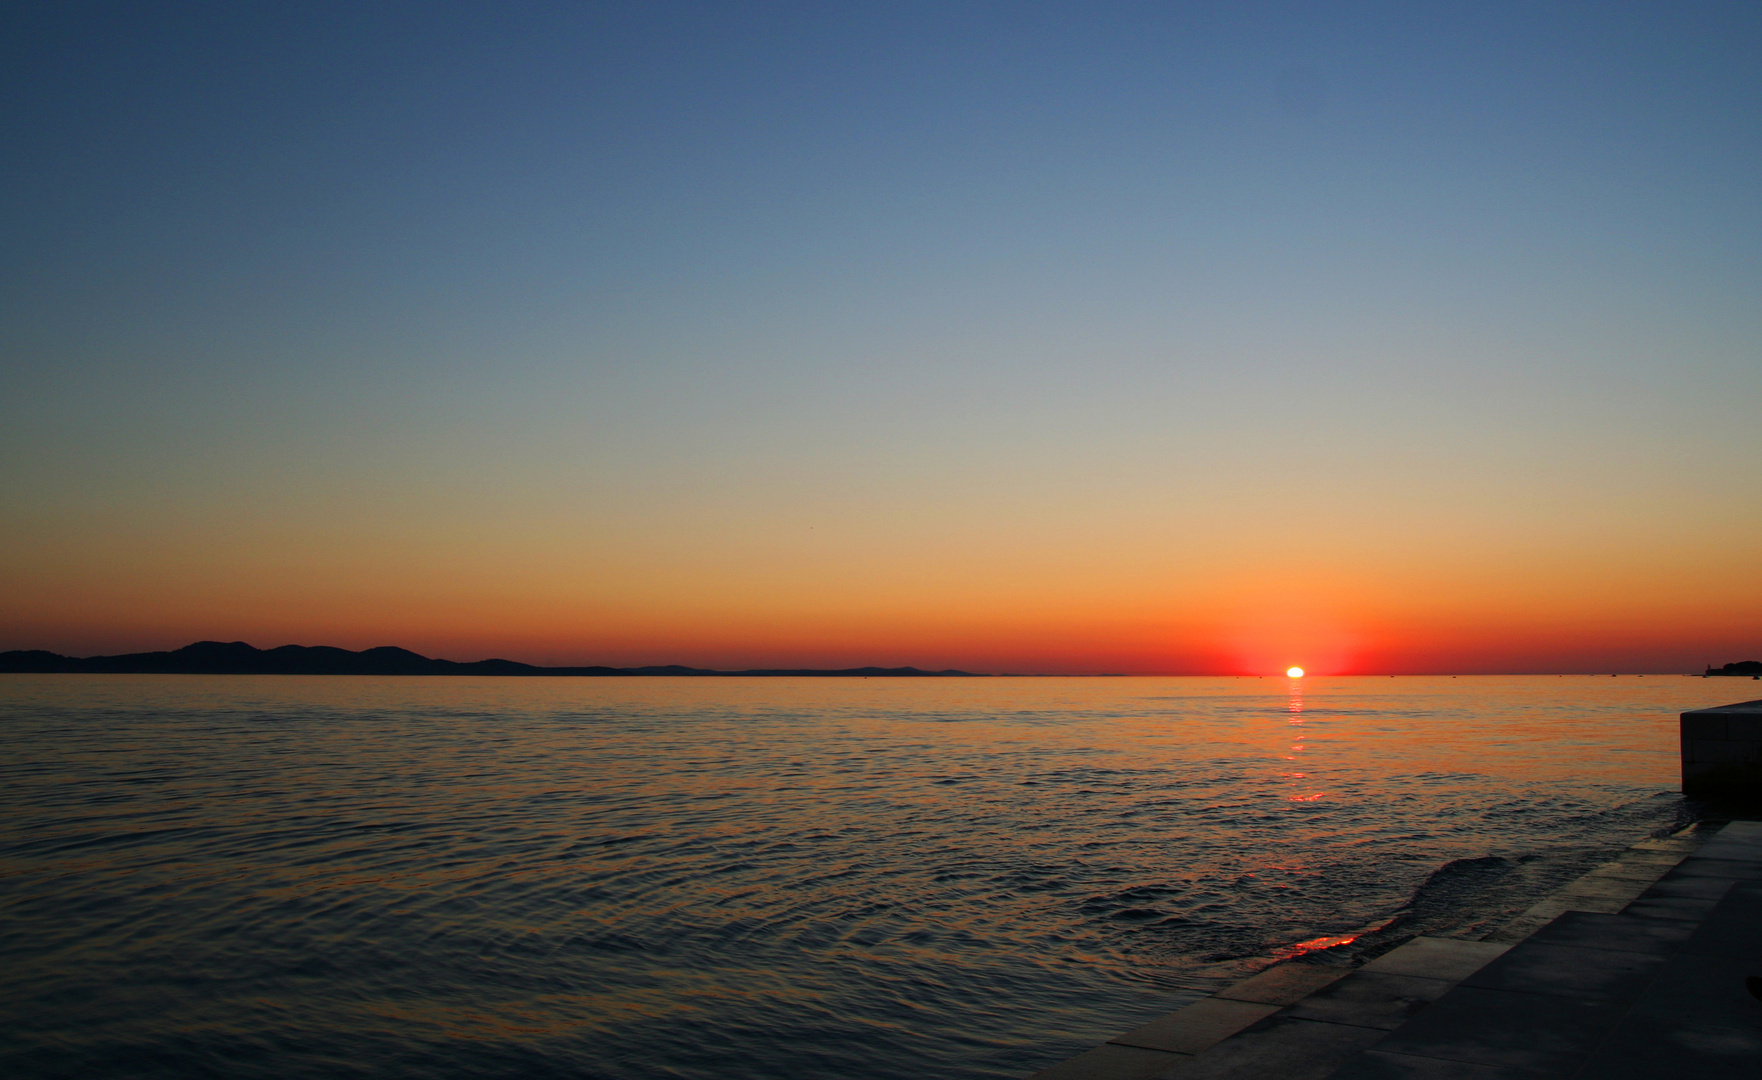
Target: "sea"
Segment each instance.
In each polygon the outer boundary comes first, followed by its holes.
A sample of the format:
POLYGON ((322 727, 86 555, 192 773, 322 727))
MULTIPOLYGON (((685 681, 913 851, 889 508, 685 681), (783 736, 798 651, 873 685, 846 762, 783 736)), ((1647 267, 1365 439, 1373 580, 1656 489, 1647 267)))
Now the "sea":
POLYGON ((1476 936, 1633 842, 1696 819, 1678 791, 1677 712, 1753 696, 1751 681, 1678 677, 558 678, 0 675, 0 1075, 17 1078, 266 1077, 900 1080, 1023 1077, 1283 958, 1349 964, 1420 932, 1476 936))

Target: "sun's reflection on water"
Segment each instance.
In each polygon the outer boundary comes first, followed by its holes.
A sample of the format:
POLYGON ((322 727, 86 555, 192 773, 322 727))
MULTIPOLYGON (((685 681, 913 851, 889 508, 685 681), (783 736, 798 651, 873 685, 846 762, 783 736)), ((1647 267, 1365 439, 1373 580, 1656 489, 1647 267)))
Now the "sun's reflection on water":
MULTIPOLYGON (((1289 678, 1287 707, 1288 726, 1292 728, 1289 754, 1282 755, 1282 760, 1295 762, 1306 749, 1306 738, 1308 734, 1304 712, 1303 682, 1300 677, 1289 678)), ((1281 778, 1292 782, 1290 787, 1298 789, 1285 796, 1288 802, 1313 802, 1326 796, 1324 791, 1302 790, 1310 785, 1300 785, 1295 782, 1309 779, 1307 772, 1293 771, 1279 773, 1281 778)))

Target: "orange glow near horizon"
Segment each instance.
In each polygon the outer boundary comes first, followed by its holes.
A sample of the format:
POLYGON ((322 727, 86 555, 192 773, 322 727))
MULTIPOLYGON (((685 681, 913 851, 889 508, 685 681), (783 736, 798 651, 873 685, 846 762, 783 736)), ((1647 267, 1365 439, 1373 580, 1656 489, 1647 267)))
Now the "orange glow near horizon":
POLYGON ((59 545, 18 531, 1 541, 0 648, 43 648, 76 656, 173 648, 201 639, 364 648, 390 644, 457 661, 499 657, 539 664, 685 664, 709 668, 895 666, 992 672, 1262 675, 1286 670, 1296 656, 1311 676, 1381 673, 1670 672, 1754 657, 1762 648, 1762 573, 1737 560, 1730 575, 1635 572, 1622 592, 1595 587, 1608 566, 1588 578, 1548 561, 1471 574, 1449 559, 1380 572, 1329 560, 1308 568, 1233 562, 1210 551, 1083 558, 1075 540, 1064 554, 1030 547, 958 554, 927 543, 910 558, 844 548, 860 575, 825 556, 784 561, 785 546, 705 537, 651 558, 608 547, 574 552, 536 541, 439 536, 373 545, 290 548, 280 540, 238 536, 229 544, 168 534, 130 548, 106 533, 59 545))
MULTIPOLYGON (((171 597, 140 598, 111 612, 100 600, 13 612, 0 629, 0 648, 43 648, 75 656, 175 648, 199 639, 243 640, 264 648, 285 644, 332 645, 354 649, 396 644, 432 656, 462 661, 498 657, 540 664, 685 664, 709 668, 898 666, 990 672, 1261 675, 1274 670, 1290 678, 1283 640, 1258 643, 1203 616, 1172 625, 1162 620, 1003 610, 980 616, 952 611, 819 613, 770 611, 694 613, 677 608, 643 611, 633 605, 488 602, 450 604, 440 597, 390 597, 362 606, 267 591, 245 604, 179 602, 171 597)), ((1762 642, 1735 610, 1724 620, 1590 621, 1527 618, 1462 620, 1404 617, 1396 613, 1359 620, 1351 648, 1307 648, 1305 674, 1594 672, 1697 672, 1704 664, 1754 658, 1762 642)))
POLYGON ((1303 677, 1305 673, 1304 668, 1297 666, 1293 666, 1286 669, 1285 674, 1289 677, 1295 679, 1303 677))

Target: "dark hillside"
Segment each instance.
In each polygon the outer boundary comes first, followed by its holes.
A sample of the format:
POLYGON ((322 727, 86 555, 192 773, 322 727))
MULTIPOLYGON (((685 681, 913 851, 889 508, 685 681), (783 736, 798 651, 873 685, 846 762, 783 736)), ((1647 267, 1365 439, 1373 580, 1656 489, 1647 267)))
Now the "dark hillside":
POLYGON ((502 659, 461 662, 429 658, 400 647, 382 646, 357 652, 334 647, 286 645, 262 651, 244 642, 201 641, 176 650, 80 658, 69 657, 42 650, 18 650, 0 653, 0 673, 212 674, 307 675, 646 676, 825 676, 870 677, 969 676, 973 673, 951 670, 928 672, 914 668, 788 669, 721 671, 672 665, 624 668, 602 666, 543 667, 502 659))

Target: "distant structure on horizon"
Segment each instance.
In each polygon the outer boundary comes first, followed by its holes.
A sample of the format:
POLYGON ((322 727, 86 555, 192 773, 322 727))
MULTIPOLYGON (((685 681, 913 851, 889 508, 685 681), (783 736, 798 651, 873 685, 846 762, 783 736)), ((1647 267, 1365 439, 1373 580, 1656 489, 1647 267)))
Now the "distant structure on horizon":
POLYGON ((77 658, 40 650, 0 651, 0 673, 215 674, 296 675, 335 675, 618 676, 799 676, 822 677, 975 677, 975 673, 953 670, 927 671, 909 667, 865 667, 842 669, 765 669, 725 671, 669 665, 622 668, 605 666, 541 667, 498 658, 465 663, 429 658, 399 647, 385 646, 356 652, 333 647, 288 645, 262 651, 244 642, 202 641, 171 651, 77 658))
POLYGON ((1749 660, 1725 664, 1721 667, 1716 668, 1709 666, 1705 672, 1705 676, 1739 676, 1762 677, 1762 661, 1749 660))

